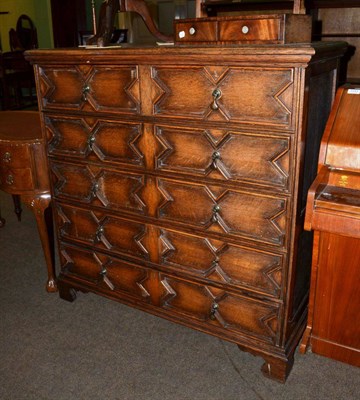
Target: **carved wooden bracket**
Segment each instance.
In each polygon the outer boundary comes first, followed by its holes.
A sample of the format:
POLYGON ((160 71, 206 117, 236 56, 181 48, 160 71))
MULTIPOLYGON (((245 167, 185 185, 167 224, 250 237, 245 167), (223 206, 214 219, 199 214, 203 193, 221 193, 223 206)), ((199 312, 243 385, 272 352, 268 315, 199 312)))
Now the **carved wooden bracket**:
POLYGON ((150 32, 158 39, 166 42, 173 41, 173 37, 161 33, 157 28, 154 23, 147 6, 144 0, 104 0, 101 5, 97 33, 87 40, 87 45, 96 45, 99 47, 104 47, 110 44, 110 41, 113 29, 115 17, 117 12, 133 11, 140 15, 150 32))

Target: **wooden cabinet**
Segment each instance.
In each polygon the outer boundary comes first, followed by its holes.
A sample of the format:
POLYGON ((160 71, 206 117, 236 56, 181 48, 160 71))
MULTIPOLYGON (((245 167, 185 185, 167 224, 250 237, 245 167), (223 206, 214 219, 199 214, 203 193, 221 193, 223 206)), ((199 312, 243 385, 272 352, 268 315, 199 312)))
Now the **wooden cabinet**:
POLYGON ((305 228, 314 231, 314 247, 308 321, 300 348, 303 353, 310 345, 313 352, 360 367, 360 326, 358 322, 360 317, 360 282, 359 273, 360 247, 360 142, 359 137, 360 115, 360 88, 355 86, 347 85, 338 89, 335 101, 325 129, 320 149, 319 162, 319 172, 309 191, 306 213, 305 228))
POLYGON ((302 230, 304 202, 308 186, 316 173, 316 164, 310 160, 318 145, 334 96, 338 62, 346 47, 343 43, 312 45, 220 47, 163 47, 54 51, 36 50, 26 54, 35 65, 39 99, 48 153, 61 264, 58 279, 60 297, 74 301, 76 291, 93 292, 230 341, 264 358, 264 374, 284 382, 292 366, 295 349, 305 326, 312 236, 302 230))

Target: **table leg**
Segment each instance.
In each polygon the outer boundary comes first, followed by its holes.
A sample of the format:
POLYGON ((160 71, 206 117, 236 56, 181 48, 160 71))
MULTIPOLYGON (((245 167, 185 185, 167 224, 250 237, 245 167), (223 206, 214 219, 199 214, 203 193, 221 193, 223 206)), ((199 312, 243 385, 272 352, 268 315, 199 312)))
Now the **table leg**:
POLYGON ((5 219, 1 217, 1 208, 0 211, 0 228, 4 226, 5 224, 5 219))
POLYGON ((12 195, 14 205, 14 209, 15 213, 17 216, 18 221, 21 221, 22 208, 21 207, 20 195, 12 195))
POLYGON ((42 194, 35 197, 27 196, 22 196, 23 201, 33 212, 36 218, 39 233, 47 265, 48 279, 46 289, 49 292, 57 292, 55 265, 54 237, 53 226, 53 222, 50 205, 51 198, 50 194, 42 194))

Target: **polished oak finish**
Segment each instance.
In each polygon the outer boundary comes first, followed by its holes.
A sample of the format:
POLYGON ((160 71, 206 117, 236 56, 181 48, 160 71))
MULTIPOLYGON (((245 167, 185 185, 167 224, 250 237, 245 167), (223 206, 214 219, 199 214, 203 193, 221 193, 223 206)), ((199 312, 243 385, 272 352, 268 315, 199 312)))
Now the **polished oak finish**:
POLYGON ((52 220, 49 208, 51 197, 45 149, 45 140, 42 136, 39 113, 34 111, 2 111, 0 115, 0 189, 13 195, 20 195, 23 202, 34 212, 47 265, 48 279, 46 287, 49 292, 57 291, 54 264, 52 220))
POLYGON ((235 343, 241 348, 264 357, 263 373, 272 378, 283 382, 292 368, 295 349, 305 326, 310 262, 304 255, 311 253, 310 233, 303 233, 302 213, 308 185, 316 174, 316 163, 308 161, 320 139, 334 97, 338 62, 346 47, 343 43, 332 44, 280 46, 136 47, 95 50, 32 51, 26 54, 35 66, 39 101, 47 147, 61 266, 58 282, 60 297, 70 301, 75 299, 77 291, 96 293, 235 343), (313 112, 321 96, 324 104, 313 112))
POLYGON ((360 285, 359 272, 360 250, 360 142, 359 137, 360 115, 360 87, 348 86, 339 88, 322 140, 319 159, 319 173, 309 191, 306 213, 305 228, 315 230, 309 313, 307 327, 300 346, 303 353, 310 344, 313 352, 360 367, 360 326, 358 322, 360 317, 360 285))

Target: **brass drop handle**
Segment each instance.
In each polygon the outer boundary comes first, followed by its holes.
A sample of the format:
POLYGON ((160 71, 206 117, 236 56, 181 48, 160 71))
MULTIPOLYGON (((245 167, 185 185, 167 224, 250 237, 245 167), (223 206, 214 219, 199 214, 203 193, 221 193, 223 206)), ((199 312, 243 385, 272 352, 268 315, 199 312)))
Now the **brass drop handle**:
POLYGON ((214 151, 212 155, 212 159, 211 168, 216 169, 227 179, 231 179, 232 177, 231 173, 229 172, 222 159, 221 154, 219 151, 214 151))
POLYGON ((95 142, 96 139, 94 134, 91 134, 88 139, 87 143, 89 148, 92 150, 94 148, 92 147, 95 142))
POLYGON ((218 213, 220 210, 220 206, 216 204, 217 205, 214 205, 213 209, 213 213, 218 213))
POLYGON ((212 155, 212 166, 213 168, 217 168, 218 163, 220 160, 221 159, 221 155, 219 151, 215 151, 212 155))
POLYGON ((219 304, 218 304, 215 302, 214 302, 211 307, 210 314, 210 318, 211 320, 215 320, 216 319, 216 315, 219 308, 219 304))
POLYGON ((215 111, 219 109, 219 106, 217 102, 219 98, 220 98, 222 94, 221 90, 217 88, 218 89, 213 90, 212 94, 213 98, 213 103, 211 105, 212 110, 214 110, 215 111))
POLYGON ((5 154, 3 156, 3 161, 9 163, 11 160, 11 153, 9 152, 5 152, 5 154))
POLYGON ((6 178, 6 182, 8 185, 12 185, 14 183, 14 179, 13 175, 9 174, 6 178))
POLYGON ((212 155, 212 158, 214 161, 220 159, 221 157, 221 155, 219 151, 215 151, 212 155))
POLYGON ((92 195, 95 196, 96 196, 96 194, 99 189, 99 185, 100 184, 96 183, 92 186, 91 192, 92 190, 92 195))
POLYGON ((104 228, 101 226, 102 227, 98 227, 95 233, 95 241, 98 242, 101 240, 101 236, 102 236, 104 232, 104 228))
POLYGON ((82 99, 83 101, 87 101, 87 96, 90 91, 90 86, 86 84, 83 88, 82 91, 82 99))
POLYGON ((114 285, 107 276, 107 271, 105 267, 100 271, 100 274, 105 284, 112 290, 116 289, 114 285))
POLYGON ((213 213, 212 220, 213 222, 217 222, 218 220, 218 214, 220 211, 220 206, 216 204, 215 206, 214 204, 213 211, 212 209, 213 213))

